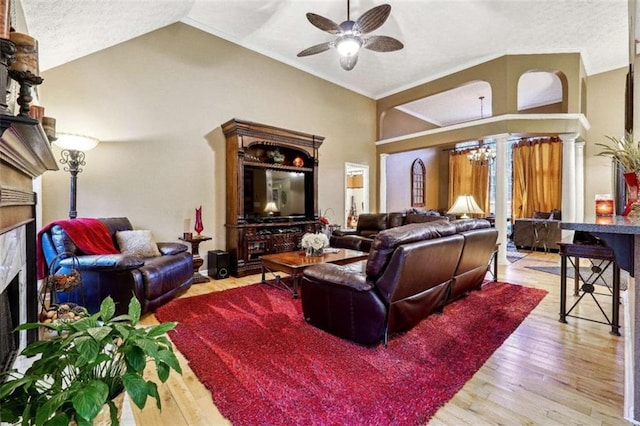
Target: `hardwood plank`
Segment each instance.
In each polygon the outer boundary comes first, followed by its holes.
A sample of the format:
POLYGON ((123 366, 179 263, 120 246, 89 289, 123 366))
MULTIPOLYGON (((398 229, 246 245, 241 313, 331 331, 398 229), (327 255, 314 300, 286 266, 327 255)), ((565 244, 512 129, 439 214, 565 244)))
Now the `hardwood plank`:
MULTIPOLYGON (((510 265, 499 267, 499 279, 508 282, 546 290, 550 292, 532 313, 452 399, 435 414, 429 425, 485 425, 508 424, 533 425, 630 425, 622 418, 624 377, 624 338, 610 335, 610 326, 572 318, 565 324, 559 323, 559 276, 526 268, 528 266, 559 266, 558 254, 535 252, 510 265)), ((159 389, 162 396, 163 408, 159 413, 151 403, 142 412, 133 406, 136 425, 209 425, 228 424, 212 402, 209 391, 200 383, 189 367, 185 358, 178 355, 184 374, 173 377, 159 389)), ((228 278, 195 285, 181 297, 187 297, 257 283, 260 279, 259 274, 240 278, 228 278)), ((601 315, 595 306, 580 303, 577 313, 591 318, 601 315)), ((154 324, 158 321, 152 313, 141 319, 141 324, 154 324)), ((600 298, 605 312, 610 312, 611 300, 604 296, 600 298)), ((569 294, 569 304, 574 296, 569 294)))

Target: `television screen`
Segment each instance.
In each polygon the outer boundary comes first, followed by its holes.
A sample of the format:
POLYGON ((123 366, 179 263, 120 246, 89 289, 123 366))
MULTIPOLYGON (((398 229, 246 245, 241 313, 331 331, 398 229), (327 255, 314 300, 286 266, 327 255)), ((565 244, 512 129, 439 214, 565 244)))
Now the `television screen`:
POLYGON ((307 194, 305 181, 306 177, 305 173, 275 170, 257 167, 246 166, 244 174, 244 204, 245 218, 268 218, 305 216, 313 216, 312 205, 310 211, 307 211, 307 194))

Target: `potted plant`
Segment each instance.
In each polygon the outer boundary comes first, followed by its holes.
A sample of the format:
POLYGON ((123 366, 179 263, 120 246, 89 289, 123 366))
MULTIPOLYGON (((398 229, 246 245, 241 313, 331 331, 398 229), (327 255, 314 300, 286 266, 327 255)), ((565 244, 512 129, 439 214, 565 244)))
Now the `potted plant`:
POLYGON ((161 409, 161 403, 155 382, 144 380, 143 373, 148 361, 153 360, 160 380, 165 383, 172 369, 181 374, 181 368, 166 333, 176 326, 175 322, 146 327, 135 326, 140 318, 141 308, 139 301, 133 296, 129 305, 128 314, 114 317, 115 304, 109 296, 102 302, 99 313, 74 321, 62 321, 55 323, 28 323, 17 327, 22 330, 45 327, 55 332, 54 337, 29 344, 21 353, 27 357, 40 356, 24 374, 9 370, 0 380, 6 379, 0 386, 0 420, 4 422, 52 426, 67 425, 74 422, 80 425, 91 425, 106 404, 111 424, 119 425, 117 409, 113 399, 125 391, 139 408, 144 408, 148 396, 155 398, 157 407, 161 409))
POLYGON ((624 136, 620 139, 608 136, 606 137, 614 144, 608 144, 596 143, 595 145, 605 148, 596 155, 612 158, 622 168, 627 186, 627 201, 623 215, 627 215, 631 212, 633 205, 637 202, 639 197, 638 190, 639 183, 637 173, 640 167, 640 141, 634 141, 632 132, 626 132, 624 136))

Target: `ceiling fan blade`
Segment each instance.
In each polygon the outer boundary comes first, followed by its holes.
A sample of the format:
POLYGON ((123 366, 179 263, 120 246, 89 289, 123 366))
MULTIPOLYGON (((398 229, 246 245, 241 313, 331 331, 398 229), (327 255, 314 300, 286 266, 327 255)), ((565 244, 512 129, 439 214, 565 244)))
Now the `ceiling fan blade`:
POLYGON ((387 52, 399 50, 404 47, 403 43, 394 38, 380 35, 381 36, 375 36, 367 37, 364 42, 363 47, 370 50, 378 52, 387 52))
POLYGON ((327 42, 312 46, 298 53, 297 56, 300 57, 308 56, 318 54, 330 49, 332 43, 330 42, 327 42))
POLYGON ((347 56, 340 56, 340 64, 343 69, 347 71, 348 71, 352 70, 355 66, 358 60, 358 56, 356 53, 355 55, 347 56))
POLYGON ((339 34, 342 32, 338 24, 329 19, 313 13, 307 13, 306 16, 310 23, 321 30, 325 31, 331 34, 339 34))
POLYGON ((387 4, 381 5, 371 9, 358 18, 354 26, 354 31, 358 31, 363 34, 369 33, 382 26, 389 16, 391 10, 391 6, 387 4))

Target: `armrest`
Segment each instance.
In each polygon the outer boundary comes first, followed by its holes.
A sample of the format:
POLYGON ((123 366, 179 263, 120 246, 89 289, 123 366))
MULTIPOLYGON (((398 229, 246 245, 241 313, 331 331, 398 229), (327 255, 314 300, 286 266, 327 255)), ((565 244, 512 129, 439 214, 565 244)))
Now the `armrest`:
POLYGON ((345 236, 354 235, 352 236, 358 235, 357 231, 355 230, 345 230, 337 229, 332 232, 332 235, 337 236, 345 236))
POLYGON ((328 264, 319 264, 309 267, 304 270, 304 277, 310 280, 321 284, 339 287, 346 287, 353 290, 361 292, 369 291, 374 287, 366 279, 366 275, 356 272, 352 269, 333 264, 328 264))
POLYGON ((158 242, 157 245, 159 250, 162 255, 173 255, 181 253, 187 251, 188 247, 184 244, 180 243, 168 242, 158 242))
MULTIPOLYGON (((133 256, 121 254, 110 254, 108 255, 85 255, 77 257, 77 264, 80 270, 100 270, 104 271, 123 270, 129 270, 138 268, 144 265, 144 261, 140 258, 133 256)), ((72 268, 76 266, 75 258, 70 257, 60 261, 60 265, 67 268, 72 268)))

